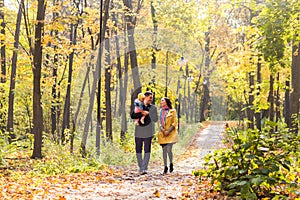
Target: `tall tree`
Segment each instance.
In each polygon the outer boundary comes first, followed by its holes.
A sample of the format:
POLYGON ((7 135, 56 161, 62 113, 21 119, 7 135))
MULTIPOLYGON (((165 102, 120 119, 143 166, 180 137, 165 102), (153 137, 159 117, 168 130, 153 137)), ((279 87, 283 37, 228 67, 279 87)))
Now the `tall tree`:
POLYGON ((269 81, 270 85, 268 100, 269 105, 268 112, 269 119, 273 122, 275 118, 274 95, 274 77, 276 73, 281 66, 284 61, 284 55, 286 47, 285 41, 287 24, 289 24, 290 16, 286 14, 288 11, 288 7, 289 2, 284 2, 277 0, 273 2, 267 2, 263 6, 262 12, 258 16, 257 24, 256 24, 261 32, 262 37, 259 43, 258 48, 262 54, 265 61, 269 65, 270 75, 269 81))
MULTIPOLYGON (((128 76, 126 69, 123 77, 123 72, 121 60, 121 55, 120 40, 119 40, 121 33, 119 33, 120 28, 119 30, 118 26, 124 29, 124 43, 126 44, 126 30, 125 26, 121 26, 123 25, 118 22, 123 20, 119 20, 118 15, 118 13, 114 12, 113 11, 112 16, 115 24, 113 25, 117 28, 114 28, 115 45, 116 57, 116 62, 117 72, 119 87, 119 108, 117 112, 118 112, 119 116, 121 116, 121 124, 120 138, 122 143, 125 139, 127 130, 126 109, 125 102, 126 104, 126 91, 127 83, 125 77, 126 76, 128 76), (125 118, 122 118, 124 114, 125 118)), ((127 55, 125 52, 124 59, 125 63, 123 64, 125 65, 127 58, 126 59, 127 55)), ((118 8, 116 2, 113 3, 114 8, 118 8)), ((128 68, 128 62, 126 67, 124 65, 124 68, 128 68)), ((126 48, 125 44, 124 48, 126 48)))
POLYGON ((293 2, 295 1, 290 1, 292 2, 290 7, 292 12, 292 18, 291 29, 292 29, 291 33, 291 37, 293 42, 292 51, 292 56, 291 77, 291 86, 290 91, 292 91, 289 98, 290 102, 288 110, 287 108, 286 110, 290 111, 289 116, 290 119, 286 121, 288 121, 291 129, 294 133, 298 133, 299 115, 299 108, 300 90, 300 86, 299 82, 300 78, 300 55, 299 50, 300 52, 300 38, 299 40, 300 16, 299 11, 300 5, 299 1, 293 2))
MULTIPOLYGON (((124 76, 123 76, 119 74, 120 88, 120 102, 121 122, 121 134, 120 132, 121 141, 122 143, 125 139, 127 130, 127 122, 126 103, 127 96, 128 78, 128 68, 129 64, 128 62, 129 58, 129 54, 127 48, 128 48, 127 43, 127 36, 126 23, 124 19, 122 24, 123 28, 124 41, 122 47, 123 45, 124 57, 124 76)), ((123 16, 124 17, 125 17, 124 13, 123 16)), ((121 62, 121 59, 120 61, 117 62, 121 62)), ((121 73, 121 71, 118 72, 121 73)))
MULTIPOLYGON (((59 102, 57 92, 57 85, 58 67, 58 55, 56 51, 57 51, 57 45, 55 44, 53 48, 53 49, 55 53, 53 61, 52 74, 52 76, 54 80, 53 82, 51 94, 52 94, 51 114, 51 132, 53 136, 53 138, 57 139, 57 124, 58 106, 59 108, 58 103, 59 102)), ((59 14, 56 9, 54 9, 53 16, 53 21, 54 21, 58 20, 59 14)), ((58 39, 58 30, 55 30, 50 33, 55 35, 53 36, 58 39)), ((58 6, 59 4, 59 0, 53 0, 53 4, 54 6, 58 6)))
POLYGON ((254 114, 253 110, 254 100, 254 72, 250 72, 249 75, 249 89, 250 87, 249 96, 249 102, 247 108, 248 124, 248 128, 253 129, 254 129, 254 114))
POLYGON ((209 69, 211 61, 210 48, 210 26, 205 34, 205 56, 204 73, 204 77, 203 90, 203 94, 200 106, 200 122, 205 121, 206 119, 206 113, 208 109, 208 105, 210 100, 209 91, 209 69))
POLYGON ((0 16, 1 26, 1 30, 0 32, 2 36, 1 39, 0 43, 1 47, 1 75, 0 79, 2 83, 6 82, 6 50, 4 38, 5 38, 5 27, 4 14, 3 10, 4 6, 4 0, 0 0, 0 16))
MULTIPOLYGON (((260 85, 262 81, 261 74, 261 57, 259 54, 258 58, 257 67, 257 85, 258 85, 256 97, 260 96, 260 89, 261 91, 260 85)), ((257 129, 261 130, 261 112, 260 110, 255 112, 256 125, 257 129)))
POLYGON ((32 67, 33 73, 33 123, 34 145, 32 158, 42 158, 42 143, 43 121, 43 117, 41 101, 41 80, 42 58, 42 36, 44 29, 45 9, 46 9, 44 0, 38 0, 37 16, 36 21, 34 46, 33 63, 33 69, 32 67))
MULTIPOLYGON (((123 0, 124 4, 126 7, 126 19, 125 17, 128 42, 128 48, 132 73, 133 82, 135 90, 141 91, 141 85, 138 66, 136 50, 135 38, 134 33, 135 35, 135 29, 137 18, 137 16, 142 6, 143 0, 138 0, 137 5, 136 11, 134 11, 133 6, 133 4, 131 0, 123 0)), ((133 94, 132 96, 132 101, 136 98, 133 94)))
POLYGON ((19 8, 17 16, 16 28, 15 32, 14 41, 14 48, 12 60, 11 76, 10 81, 9 103, 8 108, 8 113, 7 130, 9 133, 9 142, 11 143, 16 137, 13 129, 14 117, 14 100, 15 90, 16 76, 17 60, 19 44, 19 40, 21 23, 22 14, 23 0, 19 3, 19 8))
POLYGON ((290 105, 291 123, 291 127, 293 132, 297 133, 298 131, 298 120, 300 92, 300 86, 299 82, 300 78, 300 56, 299 52, 300 48, 300 43, 293 45, 292 58, 292 67, 291 72, 292 76, 291 77, 292 81, 291 82, 292 92, 290 96, 290 105))
MULTIPOLYGON (((73 131, 75 131, 77 127, 76 127, 80 109, 81 109, 84 93, 86 86, 89 81, 89 77, 91 69, 93 69, 95 65, 94 64, 94 60, 95 56, 92 54, 88 60, 86 64, 87 68, 85 76, 81 89, 80 95, 78 99, 78 105, 73 119, 73 123, 74 127, 72 133, 71 134, 71 147, 73 146, 72 143, 72 142, 74 138, 74 133, 73 131)), ((95 52, 96 48, 95 38, 98 36, 94 36, 93 29, 90 27, 88 27, 87 30, 89 34, 90 38, 91 46, 91 51, 95 52)), ((97 125, 96 140, 96 147, 97 155, 100 155, 100 129, 101 123, 98 127, 97 125)), ((84 9, 86 9, 88 5, 85 1, 84 5, 84 9)), ((102 0, 101 0, 101 8, 104 7, 102 6, 103 2, 102 0)), ((102 9, 99 12, 102 13, 102 9)), ((103 16, 101 14, 100 18, 103 16)), ((83 9, 82 12, 84 12, 83 9)), ((101 22, 100 25, 101 27, 101 22)), ((72 153, 72 148, 71 151, 72 153)))
MULTIPOLYGON (((96 134, 100 137, 101 125, 101 92, 101 73, 103 45, 104 39, 104 34, 107 28, 107 25, 109 6, 110 0, 105 0, 103 6, 103 1, 101 0, 100 9, 100 23, 99 46, 96 69, 93 76, 94 78, 93 80, 89 102, 88 112, 86 116, 83 134, 82 136, 81 147, 81 153, 83 157, 85 157, 87 152, 86 151, 86 144, 88 135, 89 125, 91 121, 91 117, 93 109, 96 91, 96 90, 98 86, 97 99, 97 130, 96 134), (103 9, 102 7, 104 7, 104 13, 103 11, 102 13, 103 9), (102 17, 103 14, 103 19, 102 17)), ((97 153, 99 156, 100 152, 100 142, 96 141, 97 153)))
MULTIPOLYGON (((150 4, 151 6, 151 15, 153 26, 153 32, 152 41, 153 39, 152 46, 152 53, 151 57, 152 57, 151 63, 151 67, 154 72, 156 69, 156 59, 157 61, 156 54, 157 50, 158 52, 157 42, 158 26, 158 22, 156 18, 156 11, 153 0, 151 0, 150 4)), ((155 73, 153 73, 152 82, 154 85, 155 87, 156 80, 155 73)), ((155 99, 154 100, 153 98, 153 102, 155 102, 155 99)), ((154 99, 155 97, 155 95, 154 94, 154 99)), ((167 96, 167 94, 164 95, 167 96)), ((166 90, 167 92, 167 87, 166 90)), ((167 81, 167 78, 166 79, 167 81)))
POLYGON ((291 122, 290 105, 290 80, 286 80, 285 85, 284 106, 284 116, 285 122, 289 128, 290 126, 291 128, 291 122))
MULTIPOLYGON (((71 90, 73 67, 73 61, 75 52, 73 47, 72 51, 69 56, 69 60, 68 81, 66 94, 65 101, 64 110, 62 127, 61 140, 62 143, 64 143, 66 138, 66 130, 70 131, 70 119, 71 95, 71 90)), ((71 23, 70 36, 70 47, 75 46, 76 44, 77 28, 78 24, 71 23)), ((79 2, 77 2, 77 9, 79 6, 79 2)))
POLYGON ((269 92, 268 101, 270 106, 269 107, 269 117, 270 121, 274 121, 274 75, 272 74, 271 73, 269 81, 270 85, 269 92))
POLYGON ((101 134, 103 139, 104 138, 102 129, 103 127, 102 123, 104 118, 102 115, 103 115, 102 102, 101 104, 102 94, 102 77, 101 79, 102 73, 102 56, 105 43, 105 35, 107 28, 108 30, 107 24, 109 17, 109 12, 110 0, 105 0, 103 6, 103 0, 101 0, 100 9, 100 30, 99 39, 100 43, 98 52, 97 63, 96 69, 95 76, 99 76, 98 78, 97 99, 97 118, 96 137, 96 141, 97 155, 100 155, 100 138, 101 134), (104 13, 103 11, 104 8, 104 13))
MULTIPOLYGON (((106 137, 107 141, 111 141, 111 143, 113 139, 112 130, 112 115, 111 96, 111 67, 110 48, 110 40, 106 39, 105 42, 105 48, 106 52, 105 57, 105 98, 105 113, 106 113, 105 117, 106 127, 106 137)), ((109 32, 107 29, 107 33, 109 34, 109 32)))

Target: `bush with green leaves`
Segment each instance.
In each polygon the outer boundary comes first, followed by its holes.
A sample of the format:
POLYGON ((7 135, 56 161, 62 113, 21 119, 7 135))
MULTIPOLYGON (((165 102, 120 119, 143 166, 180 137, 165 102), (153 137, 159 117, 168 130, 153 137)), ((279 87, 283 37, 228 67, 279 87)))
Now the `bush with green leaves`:
POLYGON ((203 178, 205 176, 209 177, 215 185, 217 190, 225 191, 228 196, 236 196, 245 199, 255 199, 267 197, 278 198, 284 198, 292 195, 299 196, 298 186, 299 188, 299 158, 300 138, 299 134, 290 133, 283 123, 266 122, 265 126, 261 131, 249 129, 245 131, 236 129, 227 130, 227 141, 231 143, 229 148, 218 150, 206 157, 206 168, 195 173, 199 175, 203 178))

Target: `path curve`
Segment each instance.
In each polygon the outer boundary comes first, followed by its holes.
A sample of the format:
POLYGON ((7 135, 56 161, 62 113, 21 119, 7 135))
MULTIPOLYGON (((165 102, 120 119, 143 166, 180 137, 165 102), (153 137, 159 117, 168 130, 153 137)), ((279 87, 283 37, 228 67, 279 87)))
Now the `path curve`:
POLYGON ((191 174, 192 170, 199 169, 204 163, 204 156, 222 146, 222 134, 224 130, 224 126, 225 122, 211 122, 206 128, 197 132, 191 145, 182 156, 174 162, 174 172, 166 175, 161 175, 162 167, 157 165, 157 163, 150 163, 149 168, 149 173, 146 175, 138 175, 134 169, 126 169, 121 168, 116 171, 113 168, 111 173, 103 172, 99 172, 98 174, 100 178, 91 179, 79 186, 70 185, 68 188, 56 188, 58 187, 49 188, 49 194, 46 199, 85 199, 98 200, 137 199, 141 200, 146 199, 181 199, 184 197, 191 199, 198 199, 201 192, 194 193, 195 190, 202 190, 195 184, 198 179, 191 174))

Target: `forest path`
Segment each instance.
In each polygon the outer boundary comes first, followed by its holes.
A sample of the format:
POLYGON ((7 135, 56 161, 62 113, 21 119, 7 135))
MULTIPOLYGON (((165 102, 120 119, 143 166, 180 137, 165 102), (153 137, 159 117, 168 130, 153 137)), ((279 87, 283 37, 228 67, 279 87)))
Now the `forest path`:
POLYGON ((101 200, 122 199, 140 199, 138 200, 148 199, 214 199, 218 198, 215 194, 207 192, 210 188, 202 186, 197 184, 198 178, 193 176, 191 171, 202 167, 204 162, 204 156, 218 148, 222 147, 222 134, 224 131, 225 122, 210 122, 210 124, 204 129, 197 132, 193 138, 191 144, 182 155, 177 158, 174 163, 174 172, 163 175, 161 173, 164 167, 159 163, 155 163, 150 161, 148 174, 144 175, 140 175, 137 173, 136 166, 116 169, 111 169, 105 172, 100 172, 92 174, 87 174, 85 179, 79 178, 85 182, 72 181, 68 180, 69 183, 63 186, 56 187, 54 183, 48 190, 49 193, 42 198, 45 199, 73 199, 97 199, 101 200), (206 196, 209 194, 213 196, 206 196))

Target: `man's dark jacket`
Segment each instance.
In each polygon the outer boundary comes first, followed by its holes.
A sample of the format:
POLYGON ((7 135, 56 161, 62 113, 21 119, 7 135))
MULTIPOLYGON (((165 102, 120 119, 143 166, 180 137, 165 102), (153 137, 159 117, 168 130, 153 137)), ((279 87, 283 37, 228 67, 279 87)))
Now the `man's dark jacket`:
MULTIPOLYGON (((144 124, 142 124, 139 120, 139 126, 136 126, 135 131, 135 137, 142 138, 148 138, 153 136, 155 132, 155 121, 156 123, 158 119, 158 115, 156 106, 152 104, 148 105, 144 105, 142 110, 149 111, 149 115, 146 115, 145 119, 144 120, 144 124)), ((134 119, 139 119, 142 117, 142 113, 137 113, 131 112, 131 118, 134 119)))

